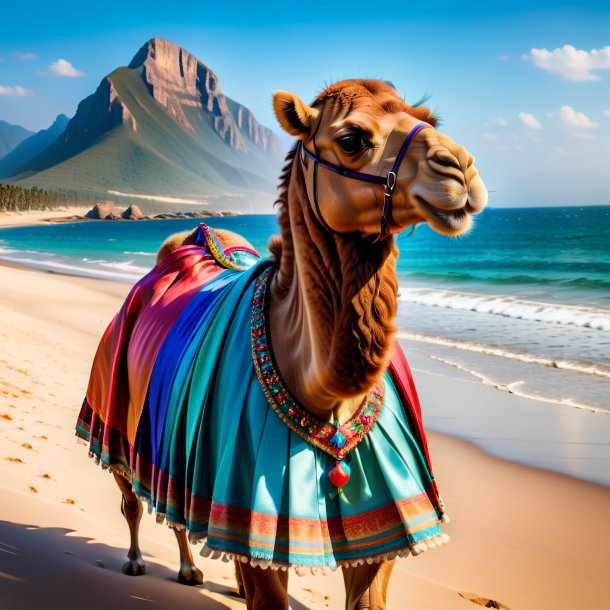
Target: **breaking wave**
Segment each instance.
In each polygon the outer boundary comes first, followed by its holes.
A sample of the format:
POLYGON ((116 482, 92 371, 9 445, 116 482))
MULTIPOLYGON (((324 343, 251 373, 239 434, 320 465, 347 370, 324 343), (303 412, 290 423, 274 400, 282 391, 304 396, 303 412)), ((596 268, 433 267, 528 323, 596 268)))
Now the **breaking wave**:
POLYGON ((413 340, 456 349, 509 359, 531 364, 535 364, 553 368, 567 370, 600 377, 610 379, 610 367, 603 364, 581 360, 551 357, 526 353, 508 348, 495 346, 477 342, 456 339, 413 332, 399 331, 396 337, 404 339, 413 340))
MULTIPOLYGON (((474 283, 480 283, 492 285, 505 285, 509 286, 518 285, 534 285, 553 286, 561 288, 581 289, 597 291, 610 290, 610 281, 603 279, 581 275, 574 277, 563 277, 559 278, 546 276, 532 272, 532 274, 493 275, 485 274, 480 275, 462 272, 448 271, 430 272, 426 271, 411 272, 401 268, 399 262, 399 271, 404 277, 422 280, 431 280, 435 282, 454 282, 463 284, 474 283)), ((602 273, 605 269, 595 269, 598 273, 602 273)))
POLYGON ((465 310, 513 318, 553 324, 576 326, 604 331, 610 331, 610 310, 590 307, 547 303, 518 299, 508 296, 479 294, 436 289, 399 287, 399 300, 407 303, 461 310, 465 310))

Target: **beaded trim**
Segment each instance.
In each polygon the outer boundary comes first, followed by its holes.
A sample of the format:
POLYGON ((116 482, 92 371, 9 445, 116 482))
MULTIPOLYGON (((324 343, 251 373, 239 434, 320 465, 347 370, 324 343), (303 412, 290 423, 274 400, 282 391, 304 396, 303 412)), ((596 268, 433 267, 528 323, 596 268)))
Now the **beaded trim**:
POLYGON ((260 275, 255 284, 252 308, 251 329, 252 353, 254 367, 260 384, 270 405, 283 422, 300 437, 340 461, 359 443, 372 428, 377 420, 383 400, 383 382, 374 386, 366 395, 361 406, 348 421, 341 425, 334 425, 319 420, 298 403, 290 393, 280 375, 272 356, 266 332, 265 305, 266 288, 274 268, 268 268, 260 275))
MULTIPOLYGON (((223 247, 211 228, 204 223, 200 223, 199 228, 205 239, 206 246, 214 259, 222 266, 228 269, 237 270, 245 270, 249 268, 249 265, 243 265, 238 262, 232 252, 243 251, 247 252, 260 259, 260 257, 257 252, 249 247, 243 246, 224 248, 223 247)), ((196 241, 200 242, 199 235, 196 241)))

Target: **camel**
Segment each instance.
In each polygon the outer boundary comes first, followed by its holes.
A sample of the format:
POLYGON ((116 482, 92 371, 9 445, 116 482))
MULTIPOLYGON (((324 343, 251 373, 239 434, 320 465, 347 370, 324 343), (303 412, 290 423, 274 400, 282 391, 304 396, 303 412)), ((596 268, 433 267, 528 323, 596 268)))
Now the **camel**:
POLYGON ((272 102, 281 127, 298 140, 285 161, 277 204, 280 234, 269 241, 270 259, 263 260, 242 237, 205 226, 169 238, 160 249, 155 268, 137 284, 102 338, 77 426, 77 435, 88 442, 91 455, 112 471, 122 494, 122 511, 129 526, 131 543, 124 572, 135 576, 146 571, 137 539, 144 498, 175 531, 180 553, 179 581, 189 584, 202 583, 202 574, 194 564, 188 541, 206 540, 202 555, 235 561, 248 610, 288 609, 288 571, 343 569, 347 610, 384 609, 389 579, 397 556, 415 555, 448 541, 440 526, 446 515, 431 469, 417 396, 404 355, 394 340, 397 288, 395 235, 422 222, 448 237, 464 233, 487 202, 487 192, 469 153, 436 128, 438 119, 424 106, 407 104, 388 81, 345 80, 327 87, 309 106, 291 92, 277 91, 272 102))

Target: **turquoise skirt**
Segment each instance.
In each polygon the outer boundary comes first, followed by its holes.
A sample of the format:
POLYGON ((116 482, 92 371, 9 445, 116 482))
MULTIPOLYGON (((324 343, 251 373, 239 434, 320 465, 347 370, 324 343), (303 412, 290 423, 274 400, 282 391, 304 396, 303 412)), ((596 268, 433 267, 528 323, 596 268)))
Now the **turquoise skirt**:
POLYGON ((273 264, 265 260, 246 271, 225 270, 200 289, 191 299, 169 331, 156 357, 134 444, 130 444, 103 423, 85 401, 77 433, 90 442, 91 452, 105 464, 131 476, 136 493, 147 501, 159 520, 188 530, 190 540, 206 542, 202 554, 247 561, 263 567, 332 568, 415 554, 448 541, 441 530, 442 508, 434 500, 434 484, 419 435, 415 432, 390 369, 382 379, 383 400, 373 418, 362 418, 368 426, 357 428, 357 442, 341 460, 352 474, 339 493, 328 477, 338 460, 319 443, 312 442, 312 424, 300 431, 271 403, 256 360, 253 306, 269 275, 273 264))

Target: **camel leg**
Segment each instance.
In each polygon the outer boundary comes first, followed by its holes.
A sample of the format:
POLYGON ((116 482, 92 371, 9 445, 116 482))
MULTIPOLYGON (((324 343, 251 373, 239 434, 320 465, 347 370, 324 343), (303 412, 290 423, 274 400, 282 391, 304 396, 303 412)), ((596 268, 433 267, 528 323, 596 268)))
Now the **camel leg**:
POLYGON ((130 547, 127 555, 128 561, 121 567, 124 574, 135 576, 145 574, 146 568, 139 546, 138 538, 139 526, 143 513, 143 508, 140 500, 133 491, 131 482, 121 475, 112 470, 115 479, 121 491, 122 495, 121 511, 127 521, 130 533, 130 547))
POLYGON ((203 583, 203 573, 195 566, 185 528, 179 530, 174 528, 174 533, 178 543, 180 554, 180 567, 178 575, 178 583, 189 585, 199 585, 203 583))
POLYGON ((386 610, 386 597, 388 584, 395 561, 391 560, 378 563, 346 568, 342 568, 346 591, 346 610, 386 610))
POLYGON ((238 596, 245 599, 246 595, 240 566, 240 562, 238 560, 234 560, 235 576, 237 590, 238 596))
POLYGON ((261 568, 253 567, 247 563, 238 563, 245 592, 247 610, 288 610, 288 595, 287 591, 288 583, 288 572, 283 570, 276 570, 270 569, 262 570, 261 568))

